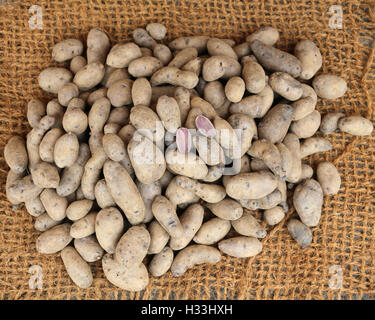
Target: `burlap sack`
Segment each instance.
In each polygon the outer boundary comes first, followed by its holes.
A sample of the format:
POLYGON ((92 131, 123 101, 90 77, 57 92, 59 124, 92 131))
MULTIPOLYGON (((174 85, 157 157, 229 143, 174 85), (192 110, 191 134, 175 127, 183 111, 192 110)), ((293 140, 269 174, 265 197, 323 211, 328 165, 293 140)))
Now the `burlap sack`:
POLYGON ((320 156, 313 156, 311 162, 314 166, 321 160, 332 161, 339 169, 342 179, 342 186, 338 195, 325 198, 323 215, 319 226, 313 228, 313 243, 303 250, 292 240, 286 229, 285 221, 270 231, 263 241, 264 252, 252 259, 235 259, 224 256, 221 262, 212 266, 195 267, 179 278, 173 278, 170 273, 158 279, 152 278, 146 291, 138 293, 129 293, 112 286, 104 277, 100 262, 92 265, 95 280, 92 287, 86 290, 79 290, 69 278, 58 255, 43 256, 36 252, 35 242, 39 233, 33 229, 33 219, 22 206, 14 211, 6 199, 4 188, 7 170, 2 151, 7 140, 14 134, 25 136, 29 129, 25 118, 27 101, 34 97, 48 99, 48 95, 40 90, 37 83, 37 76, 42 69, 55 64, 51 58, 51 48, 57 42, 70 36, 85 40, 89 29, 98 26, 106 30, 114 42, 128 40, 133 29, 151 22, 163 22, 168 28, 168 40, 178 36, 202 34, 220 37, 228 37, 241 41, 259 26, 270 25, 281 31, 281 38, 277 46, 284 49, 292 49, 297 40, 306 38, 314 40, 321 50, 324 59, 323 70, 343 77, 347 80, 349 89, 345 96, 335 101, 319 101, 317 108, 323 113, 340 110, 348 114, 358 113, 374 121, 375 76, 374 53, 375 31, 374 1, 284 1, 280 0, 264 1, 184 1, 158 0, 140 1, 83 1, 79 0, 10 2, 0 5, 0 175, 1 182, 0 205, 0 299, 245 299, 375 299, 375 199, 375 157, 374 136, 360 138, 341 133, 330 134, 328 138, 333 143, 333 150, 320 156), (28 282, 39 269, 41 273, 42 289, 31 289, 28 282), (342 8, 342 30, 335 16, 342 8), (34 17, 42 9, 42 26, 34 17))

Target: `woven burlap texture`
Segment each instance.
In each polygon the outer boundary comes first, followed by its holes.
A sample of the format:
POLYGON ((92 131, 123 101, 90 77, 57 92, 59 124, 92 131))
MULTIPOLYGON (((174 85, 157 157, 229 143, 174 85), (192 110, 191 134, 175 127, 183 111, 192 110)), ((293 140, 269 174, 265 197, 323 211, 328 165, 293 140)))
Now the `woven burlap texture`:
MULTIPOLYGON (((323 70, 344 77, 348 83, 348 90, 345 96, 335 101, 318 101, 317 109, 324 114, 330 111, 340 111, 350 114, 358 113, 374 121, 375 75, 374 47, 375 39, 375 14, 373 1, 290 1, 278 0, 264 1, 183 1, 162 0, 134 1, 69 0, 63 1, 34 1, 10 1, 0 6, 0 175, 1 182, 0 205, 0 299, 7 299, 375 299, 375 214, 374 210, 375 178, 375 137, 355 137, 341 133, 330 134, 328 138, 333 144, 333 151, 311 157, 308 162, 315 166, 321 160, 333 161, 342 176, 342 184, 338 195, 325 198, 323 214, 319 225, 313 229, 313 243, 303 250, 291 238, 286 229, 285 220, 270 231, 264 240, 262 253, 254 258, 236 259, 224 255, 221 263, 193 268, 179 278, 173 278, 170 272, 160 278, 152 278, 146 290, 138 293, 130 293, 116 288, 105 279, 99 262, 92 265, 94 280, 93 286, 85 291, 77 288, 68 277, 58 254, 46 256, 36 253, 35 242, 39 234, 33 227, 33 219, 22 206, 15 211, 6 199, 4 188, 8 169, 3 157, 3 147, 14 133, 25 137, 29 129, 25 116, 28 99, 35 98, 48 100, 49 96, 38 87, 37 76, 42 69, 56 64, 51 57, 51 48, 58 41, 71 37, 86 40, 89 29, 98 26, 107 31, 113 43, 130 39, 131 31, 150 22, 162 22, 168 27, 168 41, 179 36, 200 34, 232 38, 239 42, 258 27, 265 25, 276 27, 282 33, 277 47, 291 51, 299 39, 313 39, 323 54, 323 70), (29 267, 41 266, 43 283, 41 289, 29 289, 29 267), (332 5, 341 6, 343 14, 342 29, 331 28, 329 22, 333 14, 328 12, 332 5), (29 20, 36 11, 29 13, 31 5, 39 5, 42 11, 42 29, 30 28, 29 20)), ((294 214, 291 208, 287 218, 294 214)))

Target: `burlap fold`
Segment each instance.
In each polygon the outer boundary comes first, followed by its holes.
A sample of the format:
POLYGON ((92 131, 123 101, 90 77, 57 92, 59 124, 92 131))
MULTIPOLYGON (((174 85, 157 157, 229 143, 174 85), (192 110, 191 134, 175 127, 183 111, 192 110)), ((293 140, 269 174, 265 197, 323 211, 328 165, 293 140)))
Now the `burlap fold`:
POLYGON ((325 198, 323 215, 319 226, 313 228, 313 243, 303 250, 290 238, 284 222, 270 230, 263 242, 264 252, 252 259, 236 259, 225 256, 219 264, 193 268, 180 278, 173 278, 170 273, 158 279, 152 278, 146 291, 138 293, 128 293, 112 286, 104 277, 100 262, 92 266, 95 280, 92 287, 86 290, 79 290, 69 278, 58 255, 43 256, 36 252, 35 242, 39 233, 33 229, 33 220, 22 206, 14 211, 6 199, 4 187, 8 169, 3 158, 3 147, 13 133, 25 136, 29 129, 25 116, 27 100, 35 97, 47 100, 50 96, 40 90, 37 83, 37 76, 43 68, 56 64, 50 56, 53 44, 70 36, 85 40, 89 29, 98 26, 106 30, 113 42, 129 40, 133 29, 151 22, 161 22, 168 26, 168 40, 179 36, 200 34, 232 38, 240 42, 259 26, 270 25, 280 30, 281 38, 277 46, 284 49, 292 49, 298 39, 311 38, 320 48, 324 59, 323 70, 344 77, 348 83, 348 93, 336 101, 319 101, 317 108, 323 114, 329 111, 341 111, 347 114, 358 113, 374 121, 375 75, 374 49, 375 43, 375 14, 373 1, 305 1, 235 1, 187 1, 183 0, 115 1, 85 0, 41 1, 10 1, 0 6, 0 160, 0 299, 244 299, 375 299, 375 214, 374 210, 375 178, 375 154, 374 137, 354 137, 340 132, 327 136, 333 145, 333 150, 322 155, 313 156, 309 162, 315 167, 320 160, 330 160, 337 166, 342 177, 342 186, 338 195, 325 198), (43 283, 41 289, 29 289, 29 279, 34 276, 28 272, 31 266, 41 266, 43 283), (334 29, 337 24, 332 16, 340 10, 332 5, 342 6, 342 29, 334 29), (42 29, 38 29, 37 21, 32 17, 41 9, 42 15, 42 29))

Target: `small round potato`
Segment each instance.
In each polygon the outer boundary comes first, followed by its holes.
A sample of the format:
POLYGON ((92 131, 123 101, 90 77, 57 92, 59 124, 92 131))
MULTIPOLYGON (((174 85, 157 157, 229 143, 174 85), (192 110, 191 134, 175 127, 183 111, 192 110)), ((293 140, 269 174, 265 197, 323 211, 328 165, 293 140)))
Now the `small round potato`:
POLYGON ((221 78, 228 79, 235 76, 239 76, 241 72, 241 66, 236 57, 236 59, 223 55, 216 55, 218 56, 213 56, 207 59, 204 63, 202 69, 202 76, 205 81, 213 81, 217 80, 221 78))
POLYGON ((225 94, 228 100, 235 103, 241 101, 245 92, 245 84, 244 80, 240 77, 236 76, 229 79, 225 86, 225 94))
POLYGON ((85 57, 81 56, 76 56, 71 60, 70 65, 70 71, 74 74, 75 74, 80 70, 86 65, 87 65, 87 61, 85 57))
POLYGON ((79 143, 78 139, 76 135, 72 133, 66 133, 57 139, 54 148, 54 160, 57 166, 60 168, 68 167, 74 164, 78 157, 79 151, 79 143))
POLYGON ((268 225, 274 226, 275 225, 279 223, 284 219, 285 215, 283 208, 276 206, 276 207, 269 209, 265 210, 264 213, 264 218, 268 225))
POLYGON ((33 177, 34 184, 41 188, 57 188, 59 184, 60 180, 60 178, 59 173, 57 167, 53 164, 46 162, 41 162, 37 164, 31 169, 32 178, 33 177))
POLYGON ((146 30, 153 39, 158 40, 162 40, 165 36, 167 32, 167 28, 162 24, 158 23, 150 23, 146 25, 146 30))
POLYGON ((85 132, 88 126, 88 119, 87 115, 84 111, 79 108, 68 108, 65 113, 62 121, 63 127, 66 132, 69 132, 74 134, 79 135, 85 132))

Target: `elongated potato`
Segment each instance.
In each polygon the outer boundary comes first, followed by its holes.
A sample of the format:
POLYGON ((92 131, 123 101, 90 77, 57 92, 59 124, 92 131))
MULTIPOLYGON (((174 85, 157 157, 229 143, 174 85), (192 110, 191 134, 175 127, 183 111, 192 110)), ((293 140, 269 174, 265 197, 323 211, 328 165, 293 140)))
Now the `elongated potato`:
POLYGON ((195 48, 197 49, 199 53, 201 53, 206 50, 207 43, 210 38, 209 36, 187 36, 185 37, 181 37, 177 38, 171 42, 169 43, 169 47, 173 50, 182 50, 186 48, 195 48))
POLYGON ((103 249, 99 244, 95 236, 91 235, 86 237, 78 239, 74 239, 74 246, 77 251, 84 260, 88 262, 93 262, 97 261, 101 259, 104 253, 103 249))
POLYGON ((236 201, 229 198, 227 198, 217 203, 211 204, 208 203, 204 205, 213 213, 213 214, 222 219, 227 220, 234 220, 238 219, 242 216, 243 212, 243 209, 241 205, 236 201))
POLYGON ((219 250, 210 246, 202 245, 190 245, 179 252, 176 256, 172 264, 171 269, 173 276, 178 277, 185 273, 188 269, 196 265, 207 263, 212 263, 210 264, 218 263, 221 259, 221 255, 219 250))
POLYGON ((162 68, 157 71, 151 76, 150 83, 154 86, 158 86, 164 84, 170 84, 176 86, 180 86, 184 87, 188 89, 193 89, 198 83, 199 79, 197 75, 193 72, 189 71, 184 71, 174 67, 167 66, 162 68))
POLYGON ((273 90, 280 95, 286 99, 292 101, 298 100, 302 96, 303 92, 302 87, 300 82, 287 73, 283 72, 276 72, 271 75, 269 79, 269 83, 273 90))
POLYGON ((125 268, 118 262, 112 258, 110 254, 105 254, 102 260, 102 265, 104 274, 108 281, 120 288, 124 290, 131 291, 139 291, 143 290, 148 285, 149 279, 147 269, 143 263, 139 265, 133 267, 129 269, 125 268))
POLYGON ((205 163, 196 155, 192 153, 187 153, 185 154, 181 153, 177 150, 170 150, 166 152, 165 158, 168 169, 177 174, 189 177, 195 179, 201 179, 205 177, 208 173, 208 169, 205 163))
POLYGON ((45 213, 46 211, 41 201, 39 196, 36 197, 36 198, 26 201, 25 204, 26 209, 30 215, 35 216, 33 217, 38 217, 45 213))
POLYGON ((340 119, 338 122, 338 126, 340 130, 341 131, 357 136, 362 136, 371 135, 371 134, 373 130, 373 125, 371 121, 367 119, 360 116, 348 116, 350 117, 345 117, 340 119))
POLYGON ((60 168, 68 167, 74 164, 78 157, 79 151, 79 144, 78 139, 76 135, 72 133, 67 133, 58 138, 54 147, 54 160, 56 165, 60 168))
POLYGON ((323 193, 322 189, 320 185, 316 180, 312 179, 307 179, 297 186, 294 192, 293 197, 293 203, 296 210, 303 223, 310 227, 314 227, 318 224, 320 219, 323 202, 323 193))
POLYGON ((116 205, 109 191, 105 181, 103 178, 96 183, 94 193, 95 191, 95 198, 100 208, 112 207, 116 205))
POLYGON ((9 140, 4 149, 4 157, 6 162, 10 168, 13 172, 21 173, 25 171, 28 164, 28 157, 27 153, 24 139, 19 136, 12 136, 9 140))
POLYGON ((213 81, 217 80, 221 78, 228 79, 234 76, 239 76, 241 72, 241 64, 237 61, 237 57, 233 58, 223 55, 217 55, 209 58, 204 62, 202 69, 202 76, 205 81, 213 81))
POLYGON ((176 213, 173 203, 169 201, 166 197, 162 196, 156 196, 152 204, 152 211, 155 217, 165 230, 173 237, 179 237, 183 236, 184 231, 182 226, 176 213))
POLYGON ((137 187, 141 195, 145 205, 145 217, 143 221, 144 223, 148 223, 149 222, 153 219, 153 215, 151 206, 154 199, 156 195, 161 195, 162 191, 162 187, 160 181, 160 180, 154 182, 149 184, 145 184, 139 181, 137 181, 137 187))
POLYGON ((282 202, 282 198, 283 196, 280 190, 276 189, 274 191, 264 197, 257 199, 241 200, 239 201, 243 207, 252 210, 262 209, 263 210, 269 209, 274 207, 282 202))
POLYGON ((242 77, 245 83, 247 91, 251 93, 257 94, 261 92, 264 88, 266 84, 266 80, 265 73, 261 65, 251 60, 247 60, 243 65, 242 72, 242 77))
POLYGON ((183 66, 188 62, 198 57, 198 52, 196 48, 190 47, 191 48, 186 48, 178 52, 174 57, 169 63, 168 66, 171 67, 181 68, 183 66))
POLYGON ((204 210, 202 206, 198 204, 192 204, 187 208, 179 218, 184 231, 183 235, 180 237, 171 237, 169 244, 170 248, 174 250, 180 250, 186 247, 191 241, 200 228, 202 224, 204 216, 204 210))
POLYGON ((68 274, 74 283, 80 288, 85 289, 91 286, 93 279, 92 273, 89 265, 79 254, 73 247, 69 246, 61 250, 61 257, 68 274))
POLYGON ((34 128, 38 126, 40 121, 42 117, 46 115, 46 107, 44 103, 38 99, 32 99, 28 102, 27 109, 27 119, 31 127, 34 128))
POLYGON ((37 238, 36 243, 36 248, 39 253, 46 254, 51 254, 56 253, 62 250, 71 242, 72 238, 70 235, 70 223, 63 223, 65 224, 58 225, 44 232, 37 238))
POLYGON ((225 162, 225 158, 224 151, 215 139, 209 138, 202 136, 197 135, 193 137, 193 143, 199 154, 199 156, 207 165, 211 166, 218 165, 225 162))
POLYGON ((334 165, 332 163, 328 162, 322 162, 318 164, 317 171, 317 177, 318 181, 321 186, 324 195, 334 195, 338 193, 340 188, 341 183, 341 179, 338 171, 334 165))
POLYGON ((154 256, 151 261, 148 267, 149 272, 155 277, 159 277, 166 273, 170 268, 172 264, 174 255, 172 249, 168 247, 165 247, 162 251, 154 256))
POLYGON ((157 220, 154 220, 149 224, 148 229, 150 236, 150 242, 148 250, 148 254, 156 254, 160 253, 167 244, 170 238, 169 234, 168 233, 161 225, 157 220))
POLYGON ((343 96, 347 90, 347 85, 346 81, 342 78, 334 75, 328 74, 321 74, 313 78, 312 85, 316 93, 320 98, 329 99, 336 99, 343 96))
POLYGON ((300 143, 298 138, 295 134, 291 133, 288 133, 285 137, 283 141, 283 143, 287 148, 290 152, 292 157, 292 161, 291 170, 289 171, 289 175, 287 175, 286 180, 286 181, 294 183, 298 181, 299 181, 301 174, 301 150, 300 143))
POLYGON ((272 46, 278 41, 279 37, 279 33, 276 29, 272 27, 266 26, 267 27, 262 27, 248 36, 247 35, 246 41, 249 43, 254 42, 252 41, 258 40, 267 45, 272 46))
POLYGON ((74 238, 83 238, 91 235, 95 233, 95 226, 97 214, 97 212, 91 212, 80 219, 74 222, 71 227, 70 232, 71 236, 74 238))
POLYGON ((57 94, 60 88, 71 81, 73 77, 71 72, 68 69, 56 67, 50 67, 45 69, 39 74, 38 81, 40 87, 45 91, 53 94, 57 94))
POLYGON ((129 66, 130 62, 138 58, 142 57, 142 53, 139 47, 135 43, 129 42, 131 43, 121 44, 117 44, 113 46, 109 53, 107 57, 106 63, 110 66, 116 68, 124 68, 129 66))
POLYGON ((219 55, 227 56, 234 59, 238 59, 237 55, 231 46, 224 41, 224 40, 216 38, 210 38, 207 43, 207 50, 210 56, 215 56, 219 55))
POLYGON ((124 212, 126 216, 131 224, 137 224, 142 222, 144 218, 145 212, 145 206, 141 196, 135 184, 126 170, 122 165, 111 160, 107 160, 104 165, 103 171, 105 180, 108 187, 113 198, 116 203, 124 212))
POLYGON ((259 172, 245 173, 241 173, 230 178, 226 187, 226 191, 229 196, 235 199, 258 199, 268 195, 277 187, 277 180, 275 176, 269 172, 265 171, 257 171, 259 172))
POLYGON ((95 224, 95 233, 98 241, 100 245, 106 252, 111 253, 115 253, 115 248, 124 230, 124 220, 119 210, 114 207, 108 207, 99 211, 96 217, 95 224))
POLYGON ((173 97, 169 97, 165 95, 160 97, 159 98, 156 107, 156 111, 164 126, 166 130, 174 134, 181 125, 181 119, 180 110, 177 101, 173 97))
POLYGON ((62 222, 60 221, 56 221, 51 218, 47 213, 43 213, 43 214, 39 216, 35 219, 34 228, 39 231, 42 232, 46 231, 57 225, 58 225, 62 222))
POLYGON ((151 102, 152 94, 152 90, 151 86, 149 82, 146 78, 139 78, 134 81, 132 88, 131 94, 133 103, 135 106, 138 105, 150 106, 151 102))
POLYGON ((218 242, 226 236, 229 231, 231 227, 230 221, 217 218, 212 218, 203 224, 193 239, 195 243, 200 244, 206 245, 210 245, 214 244, 218 242))
POLYGON ((78 87, 81 91, 85 91, 89 90, 93 88, 102 81, 105 72, 104 65, 98 61, 90 63, 89 63, 76 73, 74 77, 73 81, 78 87))
POLYGON ((314 43, 313 41, 309 40, 301 40, 296 44, 295 48, 294 53, 301 63, 302 70, 299 77, 302 79, 307 80, 311 79, 322 66, 322 57, 318 47, 314 43))
POLYGON ((292 219, 288 222, 287 227, 289 232, 294 240, 295 240, 300 244, 302 248, 306 248, 312 241, 312 233, 311 229, 300 221, 296 219, 292 219))
POLYGON ((125 147, 124 143, 120 137, 116 134, 112 133, 105 133, 103 137, 103 148, 108 158, 114 161, 122 161, 125 157, 126 150, 125 147))
POLYGON ((164 173, 166 169, 166 165, 163 153, 161 151, 152 141, 145 137, 136 133, 130 141, 127 147, 128 152, 131 163, 136 175, 138 180, 143 183, 147 184, 152 183, 160 179, 164 173))
POLYGON ((56 142, 64 133, 63 129, 57 128, 53 128, 47 132, 44 136, 39 146, 39 153, 41 160, 45 161, 46 162, 53 163, 54 161, 54 147, 56 142))
POLYGON ((239 219, 231 221, 231 224, 235 230, 236 231, 241 235, 246 236, 258 238, 263 238, 265 237, 267 233, 265 229, 261 226, 252 214, 250 210, 246 209, 244 209, 244 213, 243 214, 239 219))
POLYGON ((301 62, 294 56, 286 52, 280 50, 271 46, 265 44, 258 40, 254 40, 250 45, 252 51, 262 66, 271 71, 275 71, 284 72, 288 73, 295 78, 301 74, 302 70, 301 62))
POLYGON ((48 214, 52 219, 56 221, 60 221, 64 219, 66 216, 66 210, 68 206, 68 202, 66 198, 64 197, 59 196, 54 189, 46 189, 40 194, 40 198, 48 214))
POLYGON ((143 77, 148 77, 152 76, 155 72, 163 67, 163 63, 158 59, 154 57, 150 56, 143 56, 145 57, 140 57, 130 62, 128 69, 129 74, 136 78, 143 77))
POLYGON ((332 144, 327 140, 321 137, 311 137, 307 139, 306 139, 302 142, 300 150, 301 155, 301 159, 315 153, 328 151, 332 149, 332 144))
POLYGON ((108 36, 102 29, 98 28, 93 28, 88 32, 87 43, 87 62, 90 63, 98 61, 104 64, 108 52, 110 48, 110 41, 108 36))
POLYGON ((228 255, 233 257, 242 258, 250 257, 254 256, 258 254, 262 251, 262 243, 257 239, 253 237, 240 236, 238 237, 231 238, 224 240, 220 241, 218 245, 219 250, 228 255))

